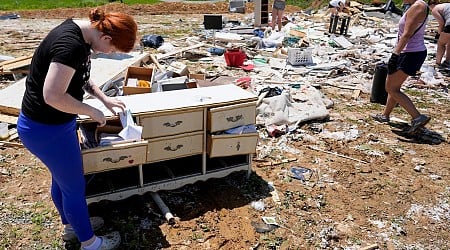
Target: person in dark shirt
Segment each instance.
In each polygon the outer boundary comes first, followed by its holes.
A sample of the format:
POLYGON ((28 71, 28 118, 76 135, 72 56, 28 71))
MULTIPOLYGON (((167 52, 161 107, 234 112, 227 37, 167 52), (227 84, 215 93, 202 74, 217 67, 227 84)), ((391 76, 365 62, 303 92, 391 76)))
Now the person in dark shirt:
POLYGON ((76 115, 87 115, 100 126, 104 126, 106 122, 104 112, 82 102, 85 91, 97 98, 114 114, 119 110, 125 110, 125 104, 118 99, 106 96, 90 79, 90 58, 91 52, 98 53, 129 52, 134 48, 136 40, 137 25, 134 19, 129 15, 115 12, 107 13, 99 9, 92 9, 89 14, 89 20, 81 20, 67 19, 48 33, 34 53, 26 81, 26 88, 17 125, 18 134, 25 147, 42 161, 50 171, 52 178, 51 191, 52 199, 59 213, 65 227, 63 237, 64 241, 76 238, 81 242, 82 249, 112 249, 120 245, 120 235, 117 231, 102 237, 95 236, 94 231, 104 221, 99 217, 89 218, 88 208, 85 196, 85 183, 81 151, 76 131, 76 115))

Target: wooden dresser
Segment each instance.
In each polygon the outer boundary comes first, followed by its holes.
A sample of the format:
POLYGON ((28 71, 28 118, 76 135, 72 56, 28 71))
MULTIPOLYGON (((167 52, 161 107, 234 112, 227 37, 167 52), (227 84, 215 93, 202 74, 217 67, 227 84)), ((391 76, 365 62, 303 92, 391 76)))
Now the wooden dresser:
MULTIPOLYGON (((251 171, 251 155, 255 153, 258 136, 256 132, 237 134, 220 133, 231 128, 247 125, 254 125, 256 114, 256 104, 257 96, 234 85, 221 85, 217 86, 133 95, 120 97, 131 111, 136 124, 142 126, 142 137, 140 141, 118 144, 82 150, 85 175, 87 186, 86 194, 88 202, 93 202, 103 200, 119 200, 135 194, 141 194, 152 191, 175 189, 199 181, 204 181, 210 178, 221 178, 233 172, 245 170, 249 175, 251 171)), ((101 109, 110 120, 114 117, 98 100, 90 99, 85 102, 101 109)), ((86 117, 80 117, 79 122, 80 126, 91 123, 86 117)))

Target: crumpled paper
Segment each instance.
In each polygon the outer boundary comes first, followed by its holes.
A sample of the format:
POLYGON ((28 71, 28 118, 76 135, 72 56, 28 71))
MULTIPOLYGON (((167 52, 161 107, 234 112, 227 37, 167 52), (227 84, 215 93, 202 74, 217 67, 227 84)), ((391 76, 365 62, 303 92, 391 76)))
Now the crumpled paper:
POLYGON ((123 112, 119 112, 119 117, 123 128, 119 133, 118 135, 125 140, 129 141, 130 140, 139 140, 141 139, 142 131, 142 126, 140 126, 136 125, 132 117, 131 112, 130 110, 126 110, 123 112))

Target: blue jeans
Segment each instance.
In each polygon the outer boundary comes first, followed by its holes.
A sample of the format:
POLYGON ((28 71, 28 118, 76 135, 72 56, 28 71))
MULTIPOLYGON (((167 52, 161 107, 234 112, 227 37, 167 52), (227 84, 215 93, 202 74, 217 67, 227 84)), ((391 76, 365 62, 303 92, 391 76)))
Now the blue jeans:
POLYGON ((63 124, 45 124, 37 122, 27 117, 21 113, 18 118, 17 129, 19 137, 26 148, 43 162, 49 170, 52 176, 51 193, 53 201, 61 217, 62 224, 71 224, 81 243, 82 242, 88 240, 94 235, 91 227, 85 193, 85 181, 83 173, 83 168, 81 152, 76 132, 76 119, 63 124))

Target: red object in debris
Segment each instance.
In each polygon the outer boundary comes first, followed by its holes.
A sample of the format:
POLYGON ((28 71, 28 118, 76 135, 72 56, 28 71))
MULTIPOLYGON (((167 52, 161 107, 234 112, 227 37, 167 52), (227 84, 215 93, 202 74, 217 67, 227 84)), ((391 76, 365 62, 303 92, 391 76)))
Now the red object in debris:
POLYGON ((252 64, 247 64, 249 65, 244 65, 239 67, 246 71, 250 71, 254 69, 255 66, 252 64))
POLYGON ((246 89, 249 87, 250 87, 251 81, 251 77, 242 77, 236 80, 236 82, 237 86, 241 86, 239 87, 246 89))
POLYGON ((227 50, 224 54, 227 66, 233 67, 237 67, 242 66, 244 62, 246 59, 246 54, 242 51, 239 49, 227 49, 227 50))

